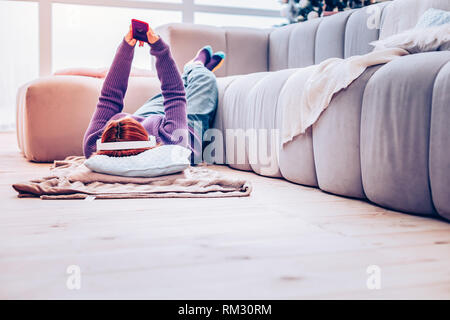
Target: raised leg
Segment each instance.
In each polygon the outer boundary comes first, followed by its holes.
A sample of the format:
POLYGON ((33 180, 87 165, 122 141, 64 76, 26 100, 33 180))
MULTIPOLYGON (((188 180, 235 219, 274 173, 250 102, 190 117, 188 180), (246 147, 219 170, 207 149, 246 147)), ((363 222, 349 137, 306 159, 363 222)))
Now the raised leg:
POLYGON ((185 86, 187 105, 188 124, 193 128, 194 128, 199 137, 203 137, 204 132, 208 129, 212 123, 218 103, 218 89, 215 75, 202 64, 197 63, 193 63, 185 66, 182 78, 185 86))

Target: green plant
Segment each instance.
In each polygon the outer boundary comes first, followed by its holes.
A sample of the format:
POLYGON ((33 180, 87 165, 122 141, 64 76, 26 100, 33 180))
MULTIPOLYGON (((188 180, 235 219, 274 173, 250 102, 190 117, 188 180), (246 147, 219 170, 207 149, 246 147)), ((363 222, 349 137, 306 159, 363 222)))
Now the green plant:
POLYGON ((282 16, 286 17, 291 24, 308 20, 322 16, 323 11, 342 11, 349 8, 359 8, 377 2, 374 0, 279 0, 283 5, 281 12, 282 16))

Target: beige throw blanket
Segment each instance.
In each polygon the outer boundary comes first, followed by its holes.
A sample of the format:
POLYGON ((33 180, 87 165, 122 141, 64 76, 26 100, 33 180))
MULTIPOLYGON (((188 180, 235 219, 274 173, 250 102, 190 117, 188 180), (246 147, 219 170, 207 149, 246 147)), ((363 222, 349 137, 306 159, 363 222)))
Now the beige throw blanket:
POLYGON ((128 177, 116 176, 98 173, 92 171, 83 165, 85 157, 69 157, 62 161, 55 161, 51 169, 49 176, 32 180, 28 182, 14 184, 13 188, 19 193, 19 197, 39 197, 43 199, 90 199, 94 198, 99 199, 140 198, 197 198, 226 197, 244 197, 250 195, 252 188, 250 182, 243 180, 229 178, 218 172, 202 166, 191 167, 178 174, 150 178, 128 177))
POLYGON ((328 106, 334 94, 347 87, 365 71, 370 66, 387 63, 400 56, 409 54, 406 50, 398 48, 391 48, 372 52, 368 54, 359 56, 354 56, 347 59, 331 58, 317 65, 299 69, 289 77, 282 89, 280 96, 279 104, 282 109, 282 145, 286 144, 297 136, 305 132, 307 128, 316 122, 320 115, 328 106))

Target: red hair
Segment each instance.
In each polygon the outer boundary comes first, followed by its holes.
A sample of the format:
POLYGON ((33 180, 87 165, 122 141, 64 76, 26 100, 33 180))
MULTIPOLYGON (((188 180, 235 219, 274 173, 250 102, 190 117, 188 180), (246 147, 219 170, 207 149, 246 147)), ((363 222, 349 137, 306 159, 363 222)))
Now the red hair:
MULTIPOLYGON (((137 121, 130 117, 126 117, 121 119, 115 120, 111 120, 107 125, 102 134, 101 139, 102 143, 112 142, 135 141, 148 141, 149 137, 148 133, 142 125, 137 121)), ((139 148, 141 149, 118 150, 102 150, 97 152, 96 154, 101 155, 105 155, 115 157, 120 157, 133 156, 141 153, 152 148, 139 148)))

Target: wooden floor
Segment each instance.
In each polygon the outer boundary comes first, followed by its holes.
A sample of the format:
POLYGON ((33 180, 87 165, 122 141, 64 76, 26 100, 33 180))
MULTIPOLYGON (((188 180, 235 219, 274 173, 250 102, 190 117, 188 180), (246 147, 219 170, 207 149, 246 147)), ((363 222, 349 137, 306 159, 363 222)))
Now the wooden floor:
POLYGON ((150 199, 128 200, 60 200, 18 199, 10 184, 45 174, 50 165, 29 163, 20 154, 16 146, 15 134, 3 132, 0 136, 0 298, 65 299, 95 298, 196 299, 254 299, 351 298, 362 299, 399 298, 450 299, 450 224, 442 221, 389 211, 367 203, 326 194, 316 189, 299 186, 279 179, 264 178, 251 173, 235 171, 225 167, 214 167, 223 172, 248 178, 255 187, 250 198, 216 199, 150 199), (68 277, 66 270, 72 264, 81 268, 81 290, 69 290, 66 285, 68 277), (381 271, 381 289, 369 290, 366 283, 369 276, 366 272, 369 265, 378 265, 381 271))

